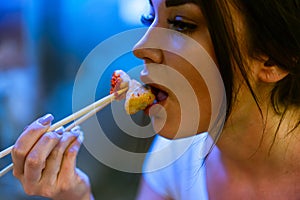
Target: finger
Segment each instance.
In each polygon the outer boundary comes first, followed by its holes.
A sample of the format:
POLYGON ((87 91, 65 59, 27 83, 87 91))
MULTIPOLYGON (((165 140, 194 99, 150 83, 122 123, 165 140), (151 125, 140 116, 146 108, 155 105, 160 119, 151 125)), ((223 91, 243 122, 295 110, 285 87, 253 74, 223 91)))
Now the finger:
POLYGON ((48 185, 52 185, 56 182, 61 165, 63 161, 63 157, 64 153, 66 150, 74 140, 76 140, 80 133, 76 132, 65 132, 62 137, 60 141, 55 147, 48 157, 46 162, 46 166, 42 173, 42 176, 40 182, 47 183, 48 185))
POLYGON ((26 157, 24 169, 24 176, 25 184, 33 184, 39 181, 40 180, 42 171, 45 167, 47 158, 55 147, 59 142, 62 136, 62 135, 59 134, 55 132, 47 132, 41 137, 29 153, 27 157, 26 157))
POLYGON ((58 177, 58 180, 69 180, 70 178, 71 177, 75 175, 76 162, 76 158, 78 154, 79 150, 84 138, 83 136, 83 132, 79 130, 78 129, 79 135, 76 140, 73 141, 68 147, 65 152, 63 157, 63 161, 61 167, 58 177))
POLYGON ((50 114, 48 114, 43 117, 35 121, 26 128, 21 135, 17 140, 13 148, 11 153, 12 157, 12 160, 14 164, 13 172, 16 177, 17 177, 21 176, 24 172, 24 166, 25 158, 39 138, 43 135, 50 126, 53 119, 53 116, 50 114))

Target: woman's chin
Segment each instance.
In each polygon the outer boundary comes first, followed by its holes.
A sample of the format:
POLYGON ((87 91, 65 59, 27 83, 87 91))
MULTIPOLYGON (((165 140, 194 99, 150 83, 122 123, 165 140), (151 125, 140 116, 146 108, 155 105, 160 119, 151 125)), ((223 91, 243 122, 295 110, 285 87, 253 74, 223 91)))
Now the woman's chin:
MULTIPOLYGON (((151 117, 153 127, 156 133, 161 136, 168 139, 172 139, 179 138, 178 127, 176 126, 174 126, 174 123, 166 123, 166 121, 161 118, 151 117)), ((175 123, 175 124, 179 124, 180 123, 175 123)))
POLYGON ((157 133, 157 134, 167 139, 171 139, 169 140, 175 139, 175 136, 177 135, 171 134, 169 133, 171 132, 160 131, 158 132, 157 133))
POLYGON ((168 123, 161 123, 163 122, 156 119, 152 119, 152 124, 154 129, 157 134, 165 138, 170 139, 178 139, 183 138, 192 137, 199 134, 207 133, 207 130, 193 129, 190 127, 180 126, 179 123, 170 123, 173 124, 169 126, 168 123), (178 124, 178 126, 174 126, 174 124, 178 124))

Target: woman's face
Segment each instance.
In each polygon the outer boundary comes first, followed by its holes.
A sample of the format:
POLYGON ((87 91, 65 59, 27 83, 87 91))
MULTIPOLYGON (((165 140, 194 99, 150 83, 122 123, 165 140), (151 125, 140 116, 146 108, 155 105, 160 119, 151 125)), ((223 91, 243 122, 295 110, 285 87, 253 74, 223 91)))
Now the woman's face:
POLYGON ((208 130, 211 117, 211 100, 209 91, 203 74, 199 72, 199 68, 195 64, 201 66, 210 61, 216 61, 212 43, 204 18, 199 7, 193 3, 186 3, 186 0, 173 6, 174 0, 153 0, 150 2, 152 10, 146 20, 151 24, 144 36, 135 47, 134 54, 139 58, 143 59, 145 64, 144 69, 141 73, 141 80, 150 86, 157 97, 158 102, 146 110, 150 115, 154 129, 161 135, 168 138, 174 138, 191 136, 208 130), (199 46, 193 44, 195 41, 199 46), (199 49, 200 45, 204 48, 199 49))

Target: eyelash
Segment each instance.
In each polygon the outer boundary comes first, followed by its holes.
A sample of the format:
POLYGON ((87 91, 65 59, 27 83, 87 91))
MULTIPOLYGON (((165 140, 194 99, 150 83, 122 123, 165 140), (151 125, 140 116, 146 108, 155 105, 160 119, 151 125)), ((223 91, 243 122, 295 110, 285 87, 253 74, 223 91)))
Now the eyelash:
MULTIPOLYGON (((170 28, 174 30, 182 33, 189 34, 193 32, 197 27, 197 25, 195 24, 190 23, 186 22, 183 21, 175 18, 176 19, 168 19, 167 21, 170 27, 170 28)), ((153 23, 155 16, 154 18, 153 14, 147 14, 149 15, 144 15, 141 17, 141 21, 143 25, 148 26, 149 26, 153 23)))
POLYGON ((170 28, 174 30, 185 34, 190 34, 194 32, 197 27, 197 25, 195 24, 190 23, 186 22, 183 21, 175 18, 176 19, 169 19, 167 20, 169 25, 171 26, 170 28))

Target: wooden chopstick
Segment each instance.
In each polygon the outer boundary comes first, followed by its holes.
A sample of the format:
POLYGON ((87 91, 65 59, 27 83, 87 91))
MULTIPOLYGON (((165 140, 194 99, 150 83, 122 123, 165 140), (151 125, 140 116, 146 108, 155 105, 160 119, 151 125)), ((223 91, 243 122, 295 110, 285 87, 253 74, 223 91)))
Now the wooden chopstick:
MULTIPOLYGON (((72 121, 77 120, 70 125, 64 130, 68 131, 87 120, 88 119, 96 113, 101 110, 108 105, 114 100, 116 95, 119 95, 127 91, 127 88, 123 88, 125 89, 120 90, 101 99, 73 114, 54 124, 47 130, 48 132, 53 131, 54 131, 58 128, 62 127, 62 126, 71 122, 72 121)), ((0 152, 0 158, 1 158, 11 153, 12 150, 14 145, 13 145, 0 152)), ((12 163, 0 171, 0 177, 1 177, 8 172, 13 168, 13 164, 12 163)))
POLYGON ((92 110, 86 114, 82 116, 82 117, 78 119, 73 123, 68 126, 67 126, 65 130, 68 131, 69 131, 85 121, 95 114, 99 111, 101 110, 109 104, 111 103, 107 101, 107 102, 96 108, 92 110))
MULTIPOLYGON (((96 108, 80 118, 73 123, 68 126, 68 127, 64 130, 69 131, 73 128, 82 123, 99 111, 108 105, 111 102, 106 102, 106 103, 101 106, 100 106, 97 108, 96 108)), ((11 163, 0 171, 0 177, 1 177, 7 173, 11 170, 13 169, 13 163, 11 163)), ((13 144, 12 146, 7 149, 11 149, 10 150, 13 148, 13 144)))
MULTIPOLYGON (((53 131, 54 131, 58 128, 75 120, 80 117, 96 108, 106 104, 107 105, 115 99, 115 95, 119 95, 127 91, 127 88, 123 88, 125 89, 120 90, 101 99, 80 110, 73 114, 54 124, 47 130, 48 132, 53 131)), ((0 152, 0 158, 1 158, 9 154, 10 154, 11 151, 13 147, 13 145, 0 152)))
POLYGON ((0 158, 2 158, 9 154, 10 154, 11 151, 14 145, 11 146, 0 152, 0 158))
POLYGON ((1 177, 7 173, 11 170, 13 169, 13 163, 10 163, 9 165, 4 168, 0 171, 0 177, 1 177))
POLYGON ((71 115, 56 123, 51 126, 48 131, 53 131, 70 122, 75 120, 91 111, 96 108, 106 104, 107 105, 113 101, 115 99, 116 95, 119 95, 127 91, 127 87, 123 89, 118 91, 105 97, 82 109, 71 115))

